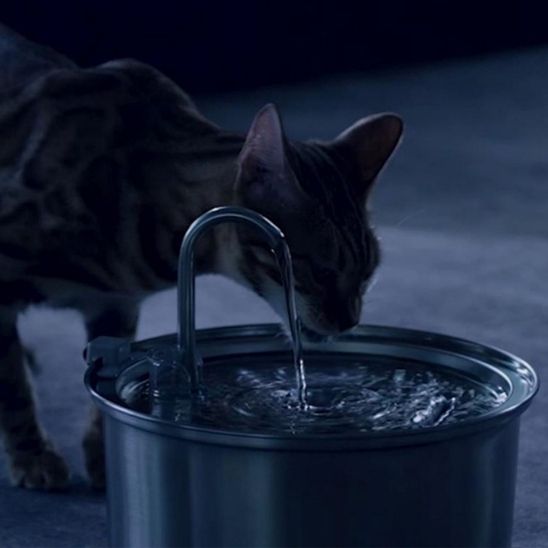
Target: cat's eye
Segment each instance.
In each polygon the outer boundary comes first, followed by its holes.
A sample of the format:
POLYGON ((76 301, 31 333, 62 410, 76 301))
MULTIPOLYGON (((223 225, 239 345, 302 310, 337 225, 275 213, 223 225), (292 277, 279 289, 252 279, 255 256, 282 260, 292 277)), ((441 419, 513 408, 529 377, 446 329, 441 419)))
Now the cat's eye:
POLYGON ((315 285, 326 286, 331 280, 335 273, 327 268, 312 264, 309 258, 303 255, 297 254, 293 254, 292 258, 294 265, 299 269, 304 269, 306 273, 312 280, 315 285))
POLYGON ((271 249, 268 245, 263 242, 250 242, 245 245, 250 249, 254 249, 253 250, 257 255, 267 259, 272 259, 274 262, 274 255, 271 249))

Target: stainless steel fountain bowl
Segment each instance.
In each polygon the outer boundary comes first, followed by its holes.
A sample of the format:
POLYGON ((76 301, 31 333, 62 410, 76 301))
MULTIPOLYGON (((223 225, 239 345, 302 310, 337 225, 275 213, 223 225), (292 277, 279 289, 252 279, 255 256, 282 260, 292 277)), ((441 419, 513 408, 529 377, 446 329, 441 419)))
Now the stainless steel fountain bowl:
MULTIPOLYGON (((488 413, 453 424, 410 431, 365 432, 353 435, 275 435, 238 432, 173 423, 127 408, 120 394, 146 379, 148 372, 145 354, 157 346, 177 344, 175 335, 141 341, 130 345, 119 340, 97 339, 88 346, 86 385, 104 417, 106 450, 109 539, 112 547, 190 546, 195 547, 302 547, 306 546, 461 547, 510 546, 520 418, 538 389, 537 375, 526 362, 501 350, 439 334, 377 326, 362 326, 332 342, 307 343, 306 354, 348 354, 364 360, 372 357, 419 362, 456 373, 506 392, 506 401, 488 413)), ((209 362, 243 356, 262 359, 291 350, 278 325, 254 325, 202 330, 197 332, 198 347, 207 368, 209 362)))

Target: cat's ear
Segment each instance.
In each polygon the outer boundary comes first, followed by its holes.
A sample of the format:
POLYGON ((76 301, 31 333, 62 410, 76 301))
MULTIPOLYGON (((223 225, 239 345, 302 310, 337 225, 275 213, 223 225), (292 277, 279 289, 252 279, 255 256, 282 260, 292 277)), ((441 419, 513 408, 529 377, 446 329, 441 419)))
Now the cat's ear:
POLYGON ((239 164, 241 176, 250 179, 265 172, 272 173, 282 173, 286 170, 285 141, 281 120, 276 107, 272 104, 267 104, 256 115, 248 132, 246 140, 239 156, 239 164))
POLYGON ((245 202, 252 208, 272 204, 279 206, 293 206, 297 207, 302 199, 302 194, 286 156, 285 137, 281 120, 276 107, 272 104, 268 104, 257 113, 248 132, 247 137, 238 159, 238 174, 237 187, 245 202))
POLYGON ((369 116, 358 121, 338 136, 332 143, 334 147, 357 166, 361 179, 362 189, 366 194, 374 180, 395 149, 401 137, 403 130, 403 123, 400 117, 391 113, 385 113, 369 116))

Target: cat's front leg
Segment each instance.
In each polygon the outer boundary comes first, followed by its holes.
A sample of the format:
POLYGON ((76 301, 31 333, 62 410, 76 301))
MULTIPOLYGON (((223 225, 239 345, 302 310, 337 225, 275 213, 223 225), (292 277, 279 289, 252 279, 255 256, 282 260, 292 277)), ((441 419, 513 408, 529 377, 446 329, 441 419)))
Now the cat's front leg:
POLYGON ((0 308, 0 424, 9 461, 12 482, 16 485, 28 488, 61 489, 68 485, 69 471, 62 457, 58 455, 42 432, 37 421, 31 388, 28 381, 23 360, 24 352, 20 342, 16 326, 16 314, 14 310, 0 308))
MULTIPOLYGON (((139 303, 124 301, 123 302, 110 303, 104 308, 97 312, 86 317, 86 327, 89 342, 99 336, 108 336, 134 339, 138 319, 139 303)), ((92 486, 97 489, 105 489, 105 464, 102 417, 96 407, 92 407, 91 419, 83 440, 86 467, 92 486)))

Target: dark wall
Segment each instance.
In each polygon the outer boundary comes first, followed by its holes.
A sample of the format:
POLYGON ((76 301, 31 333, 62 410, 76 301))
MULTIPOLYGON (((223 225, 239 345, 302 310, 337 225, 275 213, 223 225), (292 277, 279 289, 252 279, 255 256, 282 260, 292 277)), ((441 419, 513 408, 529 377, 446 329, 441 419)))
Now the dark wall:
POLYGON ((296 1, 291 4, 264 1, 238 2, 135 0, 133 4, 112 0, 33 2, 32 8, 25 2, 12 2, 0 12, 3 22, 31 39, 52 46, 85 66, 120 57, 132 57, 153 64, 192 92, 251 87, 267 83, 294 81, 339 71, 351 71, 461 56, 546 42, 548 38, 542 4, 526 1, 504 2, 475 2, 400 0, 353 1, 296 1))

